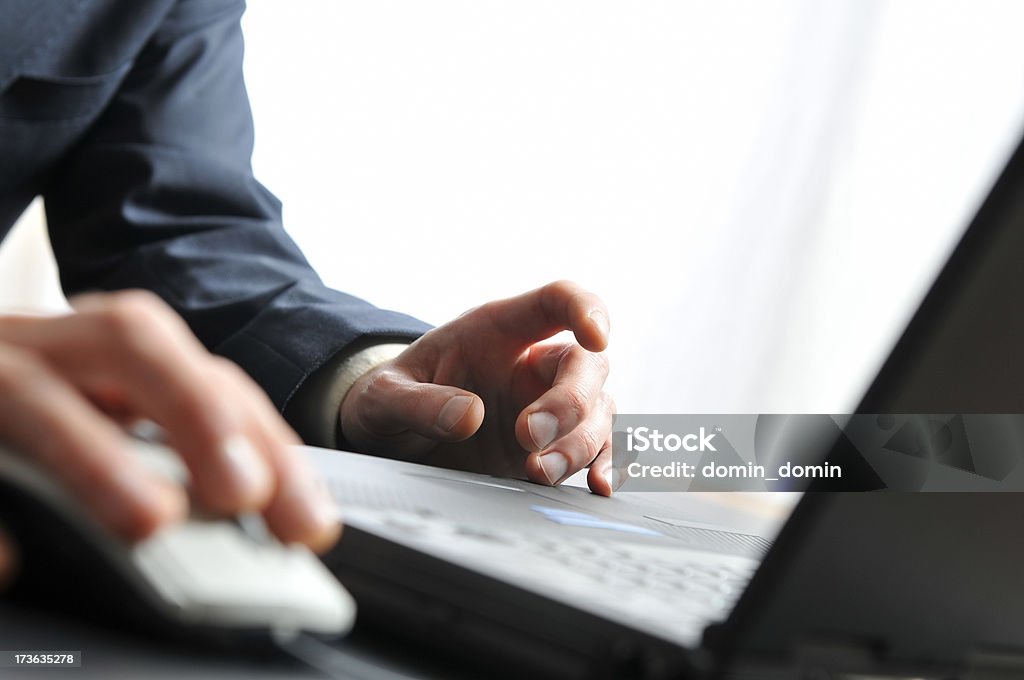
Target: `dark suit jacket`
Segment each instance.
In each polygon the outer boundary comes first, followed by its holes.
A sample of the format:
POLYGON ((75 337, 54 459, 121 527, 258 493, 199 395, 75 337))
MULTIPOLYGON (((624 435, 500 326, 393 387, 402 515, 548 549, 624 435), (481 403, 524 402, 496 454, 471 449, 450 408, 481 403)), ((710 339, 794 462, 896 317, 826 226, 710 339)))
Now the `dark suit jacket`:
POLYGON ((237 362, 261 384, 281 410, 309 374, 361 337, 414 338, 428 328, 423 323, 326 288, 282 228, 280 204, 251 174, 253 126, 242 74, 241 0, 3 0, 0 6, 0 239, 35 195, 43 194, 51 238, 65 292, 138 288, 151 289, 174 307, 208 348, 237 362))

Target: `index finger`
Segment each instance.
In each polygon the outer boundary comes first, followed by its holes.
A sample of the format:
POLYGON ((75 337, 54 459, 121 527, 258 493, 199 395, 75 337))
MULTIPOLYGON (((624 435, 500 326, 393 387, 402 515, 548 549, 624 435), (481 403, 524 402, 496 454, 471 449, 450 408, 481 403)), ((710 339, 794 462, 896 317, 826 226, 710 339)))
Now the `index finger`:
POLYGON ((237 404, 237 390, 226 390, 218 383, 213 361, 175 313, 150 295, 123 293, 111 297, 77 299, 78 314, 51 318, 44 324, 5 325, 0 328, 0 337, 13 344, 32 348, 76 388, 88 392, 97 388, 114 389, 138 413, 164 426, 171 444, 188 464, 197 495, 208 508, 220 512, 256 509, 268 502, 273 486, 272 471, 243 429, 245 409, 237 404))
POLYGON ((549 337, 562 330, 571 330, 579 343, 586 349, 595 352, 603 351, 607 347, 610 328, 607 309, 599 297, 572 282, 563 280, 552 283, 518 296, 489 303, 481 309, 491 314, 499 330, 507 337, 518 341, 524 347, 549 337))

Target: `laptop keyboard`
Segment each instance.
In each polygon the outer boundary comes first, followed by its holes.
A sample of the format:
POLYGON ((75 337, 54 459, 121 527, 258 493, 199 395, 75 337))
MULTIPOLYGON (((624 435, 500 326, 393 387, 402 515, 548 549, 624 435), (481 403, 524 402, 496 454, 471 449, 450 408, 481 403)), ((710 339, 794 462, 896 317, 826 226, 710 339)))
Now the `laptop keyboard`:
POLYGON ((698 642, 704 626, 725 618, 758 565, 758 560, 652 542, 631 542, 600 537, 566 536, 555 538, 549 534, 493 529, 454 521, 429 513, 381 510, 349 514, 349 520, 370 530, 397 538, 433 553, 600 615, 680 643, 691 644, 698 642))
POLYGON ((533 546, 533 554, 538 560, 554 563, 563 576, 573 574, 578 586, 572 590, 596 613, 627 619, 636 626, 676 639, 694 641, 708 623, 725 618, 756 568, 756 561, 696 553, 687 560, 688 551, 596 540, 576 539, 557 541, 527 538, 526 543, 533 546))

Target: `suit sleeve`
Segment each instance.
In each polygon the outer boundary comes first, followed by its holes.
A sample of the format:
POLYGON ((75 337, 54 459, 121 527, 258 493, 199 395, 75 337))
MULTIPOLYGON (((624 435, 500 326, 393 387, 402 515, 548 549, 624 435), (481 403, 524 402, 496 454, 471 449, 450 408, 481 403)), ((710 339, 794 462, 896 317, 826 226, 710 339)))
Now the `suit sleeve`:
POLYGON ((178 311, 207 348, 238 363, 264 388, 281 411, 308 377, 355 343, 410 341, 429 327, 408 316, 384 310, 324 286, 282 227, 280 202, 253 178, 251 166, 253 124, 242 75, 243 42, 239 22, 245 3, 232 0, 189 0, 176 3, 139 53, 119 90, 89 133, 63 163, 44 191, 50 233, 65 292, 143 288, 154 291, 178 311))

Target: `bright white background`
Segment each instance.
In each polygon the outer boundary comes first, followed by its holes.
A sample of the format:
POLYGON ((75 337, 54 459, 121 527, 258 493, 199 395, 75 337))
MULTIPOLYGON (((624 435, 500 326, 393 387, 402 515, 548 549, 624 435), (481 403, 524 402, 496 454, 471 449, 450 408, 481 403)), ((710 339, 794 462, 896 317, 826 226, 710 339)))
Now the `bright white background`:
MULTIPOLYGON (((613 316, 611 388, 623 412, 838 412, 849 409, 921 295, 1017 137, 1024 114, 1024 2, 912 0, 798 0, 703 2, 455 1, 346 3, 324 0, 285 3, 255 0, 244 21, 248 45, 246 72, 257 124, 256 174, 285 202, 285 224, 329 284, 437 324, 486 299, 517 293, 556 278, 576 279, 604 296, 613 316)), ((36 218, 27 218, 0 255, 0 304, 51 307, 59 304, 36 218)))

